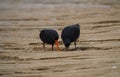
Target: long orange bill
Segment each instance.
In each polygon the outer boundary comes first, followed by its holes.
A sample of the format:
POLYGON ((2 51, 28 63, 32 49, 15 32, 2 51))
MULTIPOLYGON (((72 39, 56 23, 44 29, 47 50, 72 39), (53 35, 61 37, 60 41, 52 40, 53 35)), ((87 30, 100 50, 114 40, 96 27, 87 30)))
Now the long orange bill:
POLYGON ((57 50, 61 50, 59 48, 59 44, 58 40, 55 40, 55 42, 57 50))

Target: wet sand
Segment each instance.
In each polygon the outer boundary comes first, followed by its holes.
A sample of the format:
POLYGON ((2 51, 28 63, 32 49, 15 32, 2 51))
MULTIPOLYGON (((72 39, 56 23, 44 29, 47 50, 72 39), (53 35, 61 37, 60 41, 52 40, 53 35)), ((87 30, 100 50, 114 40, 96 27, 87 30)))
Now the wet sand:
POLYGON ((119 77, 120 75, 120 1, 116 0, 112 1, 112 0, 107 1, 93 0, 68 0, 63 0, 59 1, 55 0, 48 1, 50 0, 42 0, 38 1, 28 0, 20 0, 22 1, 13 0, 9 1, 5 0, 0 2, 0 77, 57 77, 112 77, 119 77), (74 44, 72 43, 69 49, 70 50, 65 50, 65 48, 61 39, 61 37, 59 37, 60 49, 62 50, 58 51, 51 51, 51 47, 50 45, 46 45, 46 49, 43 49, 41 40, 39 38, 39 32, 41 29, 48 28, 56 29, 60 36, 61 35, 61 31, 64 27, 68 25, 74 24, 78 22, 81 26, 81 33, 80 37, 77 41, 77 49, 74 49, 74 44))

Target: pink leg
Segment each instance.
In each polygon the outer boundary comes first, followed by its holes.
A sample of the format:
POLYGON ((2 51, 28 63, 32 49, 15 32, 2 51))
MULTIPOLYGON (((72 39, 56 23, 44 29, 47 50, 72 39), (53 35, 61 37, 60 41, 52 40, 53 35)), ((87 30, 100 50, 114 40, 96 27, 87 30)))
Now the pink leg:
POLYGON ((43 43, 43 48, 45 48, 45 43, 43 43))
POLYGON ((54 46, 52 44, 52 51, 54 51, 54 46))

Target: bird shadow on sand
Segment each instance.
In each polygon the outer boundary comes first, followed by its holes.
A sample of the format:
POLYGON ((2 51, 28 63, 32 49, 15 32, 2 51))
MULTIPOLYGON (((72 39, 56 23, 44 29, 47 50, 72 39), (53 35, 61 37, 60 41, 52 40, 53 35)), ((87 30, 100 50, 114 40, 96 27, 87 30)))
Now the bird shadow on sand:
MULTIPOLYGON (((72 47, 70 47, 66 49, 65 47, 60 47, 60 50, 57 50, 54 46, 54 50, 53 51, 62 51, 60 52, 64 51, 62 52, 73 51, 82 51, 95 50, 108 50, 113 48, 109 47, 103 47, 89 46, 79 46, 75 48, 74 46, 72 47)), ((29 44, 31 48, 32 45, 32 49, 30 50, 37 51, 52 51, 51 47, 52 46, 46 46, 46 48, 44 48, 42 47, 42 43, 31 43, 29 44)))
POLYGON ((60 51, 81 51, 94 50, 108 50, 112 48, 108 48, 98 47, 90 46, 86 46, 84 47, 71 48, 65 49, 67 48, 65 48, 60 51))
POLYGON ((70 51, 81 51, 94 50, 107 50, 105 48, 97 47, 91 47, 87 46, 89 47, 81 47, 71 48, 65 49, 67 48, 62 48, 59 50, 56 49, 52 50, 52 49, 48 47, 49 48, 46 47, 45 49, 41 47, 33 47, 33 50, 38 51, 61 51, 65 52, 70 51))
POLYGON ((88 48, 84 47, 78 47, 74 48, 67 48, 69 49, 65 48, 61 49, 61 51, 81 51, 88 50, 88 48))

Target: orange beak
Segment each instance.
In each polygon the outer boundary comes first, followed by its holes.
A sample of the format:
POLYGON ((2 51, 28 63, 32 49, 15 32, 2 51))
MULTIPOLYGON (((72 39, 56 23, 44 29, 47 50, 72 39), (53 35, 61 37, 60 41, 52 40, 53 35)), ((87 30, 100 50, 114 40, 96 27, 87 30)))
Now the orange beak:
POLYGON ((57 50, 59 50, 59 44, 58 40, 55 40, 55 42, 57 50))

